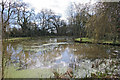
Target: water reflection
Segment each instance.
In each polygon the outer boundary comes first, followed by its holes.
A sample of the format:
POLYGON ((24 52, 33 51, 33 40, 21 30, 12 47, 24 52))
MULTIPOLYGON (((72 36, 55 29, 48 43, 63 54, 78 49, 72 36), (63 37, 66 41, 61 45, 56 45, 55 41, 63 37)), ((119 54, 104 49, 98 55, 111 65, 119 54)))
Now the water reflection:
MULTIPOLYGON (((19 43, 7 43, 4 45, 5 55, 5 63, 7 68, 8 68, 13 65, 16 70, 17 71, 29 69, 43 68, 56 69, 63 67, 64 69, 65 67, 72 68, 74 71, 74 75, 75 73, 76 77, 85 77, 86 75, 86 73, 89 77, 91 72, 92 73, 98 71, 98 70, 101 71, 105 72, 105 68, 107 64, 108 69, 111 64, 109 64, 113 62, 109 61, 111 60, 115 61, 112 63, 118 64, 119 64, 120 51, 119 47, 107 46, 103 45, 87 44, 81 44, 72 42, 64 41, 67 39, 61 38, 43 38, 41 39, 32 40, 28 41, 24 41, 19 43), (116 62, 118 62, 118 63, 114 63, 116 62)), ((120 70, 118 70, 120 66, 118 66, 116 67, 117 71, 115 72, 120 73, 120 70)), ((112 65, 114 66, 110 68, 115 68, 113 67, 117 65, 112 65)))

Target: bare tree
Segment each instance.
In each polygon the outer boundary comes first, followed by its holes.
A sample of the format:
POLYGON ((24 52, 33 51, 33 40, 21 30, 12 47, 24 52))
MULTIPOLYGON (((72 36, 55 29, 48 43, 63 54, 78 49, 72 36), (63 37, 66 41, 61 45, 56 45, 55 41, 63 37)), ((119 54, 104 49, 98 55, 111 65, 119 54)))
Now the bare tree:
POLYGON ((39 24, 40 29, 44 32, 42 33, 46 35, 47 32, 49 32, 53 31, 54 28, 52 24, 53 19, 52 19, 54 15, 54 12, 51 10, 46 9, 42 9, 37 15, 37 19, 39 24))
POLYGON ((69 23, 69 27, 72 29, 71 32, 73 35, 79 37, 77 36, 81 37, 85 36, 85 32, 86 34, 85 29, 85 25, 86 23, 88 18, 90 17, 89 12, 89 5, 87 4, 82 4, 78 3, 80 4, 72 3, 69 8, 69 15, 71 16, 68 17, 69 23))
POLYGON ((114 44, 116 41, 116 40, 119 36, 119 32, 117 32, 117 28, 118 30, 120 26, 119 25, 120 8, 119 6, 120 4, 118 3, 113 3, 106 2, 102 3, 96 3, 95 5, 94 14, 92 14, 90 19, 89 19, 87 23, 87 27, 86 28, 89 35, 89 36, 93 37, 96 41, 97 42, 100 40, 104 39, 109 40, 113 40, 114 44))
POLYGON ((12 1, 8 0, 10 1, 6 0, 7 1, 2 0, 1 6, 2 6, 1 14, 2 26, 2 38, 5 38, 6 34, 6 30, 7 26, 9 26, 10 23, 9 22, 11 18, 12 18, 14 17, 10 17, 14 14, 15 14, 15 12, 14 7, 15 9, 14 3, 16 2, 12 1))
MULTIPOLYGON (((10 17, 15 13, 14 7, 15 9, 14 2, 13 0, 12 1, 8 0, 4 0, 6 1, 2 0, 1 4, 0 2, 1 9, 0 13, 1 11, 1 18, 2 22, 1 20, 2 28, 2 46, 3 44, 4 45, 4 41, 6 37, 6 31, 7 25, 8 27, 10 23, 10 19, 14 17, 10 17)), ((4 58, 5 57, 4 54, 5 53, 4 50, 5 52, 4 48, 5 50, 4 46, 2 48, 2 80, 4 77, 4 66, 5 68, 4 63, 5 63, 4 58)))
POLYGON ((25 3, 21 1, 20 1, 16 3, 16 7, 17 15, 16 13, 17 16, 16 21, 17 19, 17 24, 21 26, 23 33, 24 37, 28 32, 29 28, 29 24, 31 21, 31 17, 34 13, 34 11, 32 10, 28 10, 28 6, 29 8, 28 4, 25 3))

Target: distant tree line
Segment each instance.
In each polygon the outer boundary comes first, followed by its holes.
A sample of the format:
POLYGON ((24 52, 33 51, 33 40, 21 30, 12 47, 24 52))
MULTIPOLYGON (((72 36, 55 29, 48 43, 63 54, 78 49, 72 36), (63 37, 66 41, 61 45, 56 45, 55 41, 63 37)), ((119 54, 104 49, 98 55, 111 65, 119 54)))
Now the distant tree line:
POLYGON ((92 5, 90 5, 90 3, 83 4, 77 3, 71 3, 68 8, 67 11, 68 16, 67 21, 61 19, 61 16, 49 9, 43 9, 36 14, 33 8, 31 10, 29 4, 26 3, 19 0, 5 1, 2 0, 2 2, 0 5, 1 7, 0 12, 1 10, 2 29, 3 38, 4 37, 29 37, 44 36, 48 36, 52 35, 61 36, 63 35, 68 36, 83 37, 87 37, 92 38, 97 41, 104 39, 108 40, 112 40, 115 42, 117 41, 115 40, 120 40, 120 2, 110 2, 112 3, 104 2, 99 2, 92 5))
POLYGON ((112 40, 114 43, 118 40, 120 43, 120 2, 105 2, 101 3, 96 3, 94 9, 93 7, 93 11, 91 17, 89 18, 87 24, 86 22, 86 27, 87 35, 85 35, 89 37, 92 38, 98 42, 100 40, 112 40))
POLYGON ((69 19, 68 17, 69 25, 68 23, 70 33, 71 35, 76 36, 81 38, 82 37, 86 37, 91 38, 95 40, 95 42, 99 42, 101 40, 108 40, 112 41, 111 40, 115 43, 118 40, 120 43, 120 2, 100 2, 96 3, 92 5, 89 4, 91 3, 83 4, 79 4, 81 3, 75 4, 77 3, 72 3, 69 9, 69 19))
POLYGON ((61 17, 61 16, 55 14, 52 10, 47 9, 43 9, 38 13, 36 15, 34 9, 30 9, 29 6, 29 4, 27 4, 24 2, 18 0, 16 1, 6 1, 8 0, 4 1, 2 0, 2 2, 0 6, 1 6, 1 11, 2 27, 3 25, 2 29, 3 37, 29 37, 38 36, 55 35, 66 35, 66 30, 67 24, 66 26, 66 21, 62 20, 61 17))

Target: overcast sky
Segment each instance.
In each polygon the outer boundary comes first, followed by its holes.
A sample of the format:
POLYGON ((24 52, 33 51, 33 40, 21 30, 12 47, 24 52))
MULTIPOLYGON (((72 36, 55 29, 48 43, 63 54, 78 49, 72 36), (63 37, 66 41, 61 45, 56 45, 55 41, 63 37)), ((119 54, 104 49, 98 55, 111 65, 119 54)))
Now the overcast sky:
POLYGON ((64 20, 67 16, 67 15, 66 11, 68 7, 71 2, 82 3, 86 3, 90 1, 92 1, 93 4, 94 2, 94 0, 22 0, 24 1, 30 4, 31 4, 32 7, 35 8, 35 11, 38 12, 42 9, 44 8, 44 9, 48 8, 46 9, 51 9, 56 13, 61 15, 64 20))

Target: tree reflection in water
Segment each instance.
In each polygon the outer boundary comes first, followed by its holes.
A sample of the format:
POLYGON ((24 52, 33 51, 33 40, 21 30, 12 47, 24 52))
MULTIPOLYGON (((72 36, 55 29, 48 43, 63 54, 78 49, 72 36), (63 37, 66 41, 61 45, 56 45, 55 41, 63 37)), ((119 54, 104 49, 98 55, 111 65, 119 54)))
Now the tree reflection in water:
MULTIPOLYGON (((55 69, 61 74, 66 72, 67 70, 67 69, 71 68, 73 71, 74 76, 84 78, 82 77, 86 77, 86 75, 89 77, 91 77, 91 73, 102 72, 102 73, 111 74, 119 74, 119 67, 120 61, 119 57, 120 53, 120 49, 116 46, 112 47, 114 46, 97 45, 93 44, 82 44, 71 42, 61 42, 62 40, 60 42, 60 38, 46 38, 43 40, 32 40, 27 42, 25 41, 18 43, 7 43, 4 45, 5 55, 4 53, 5 57, 4 64, 5 62, 6 71, 12 66, 14 66, 14 69, 17 71, 27 70, 40 69, 51 69, 51 71, 55 69)), ((11 73, 7 71, 5 75, 7 75, 7 73, 11 73)), ((41 72, 40 74, 42 74, 41 72)))

